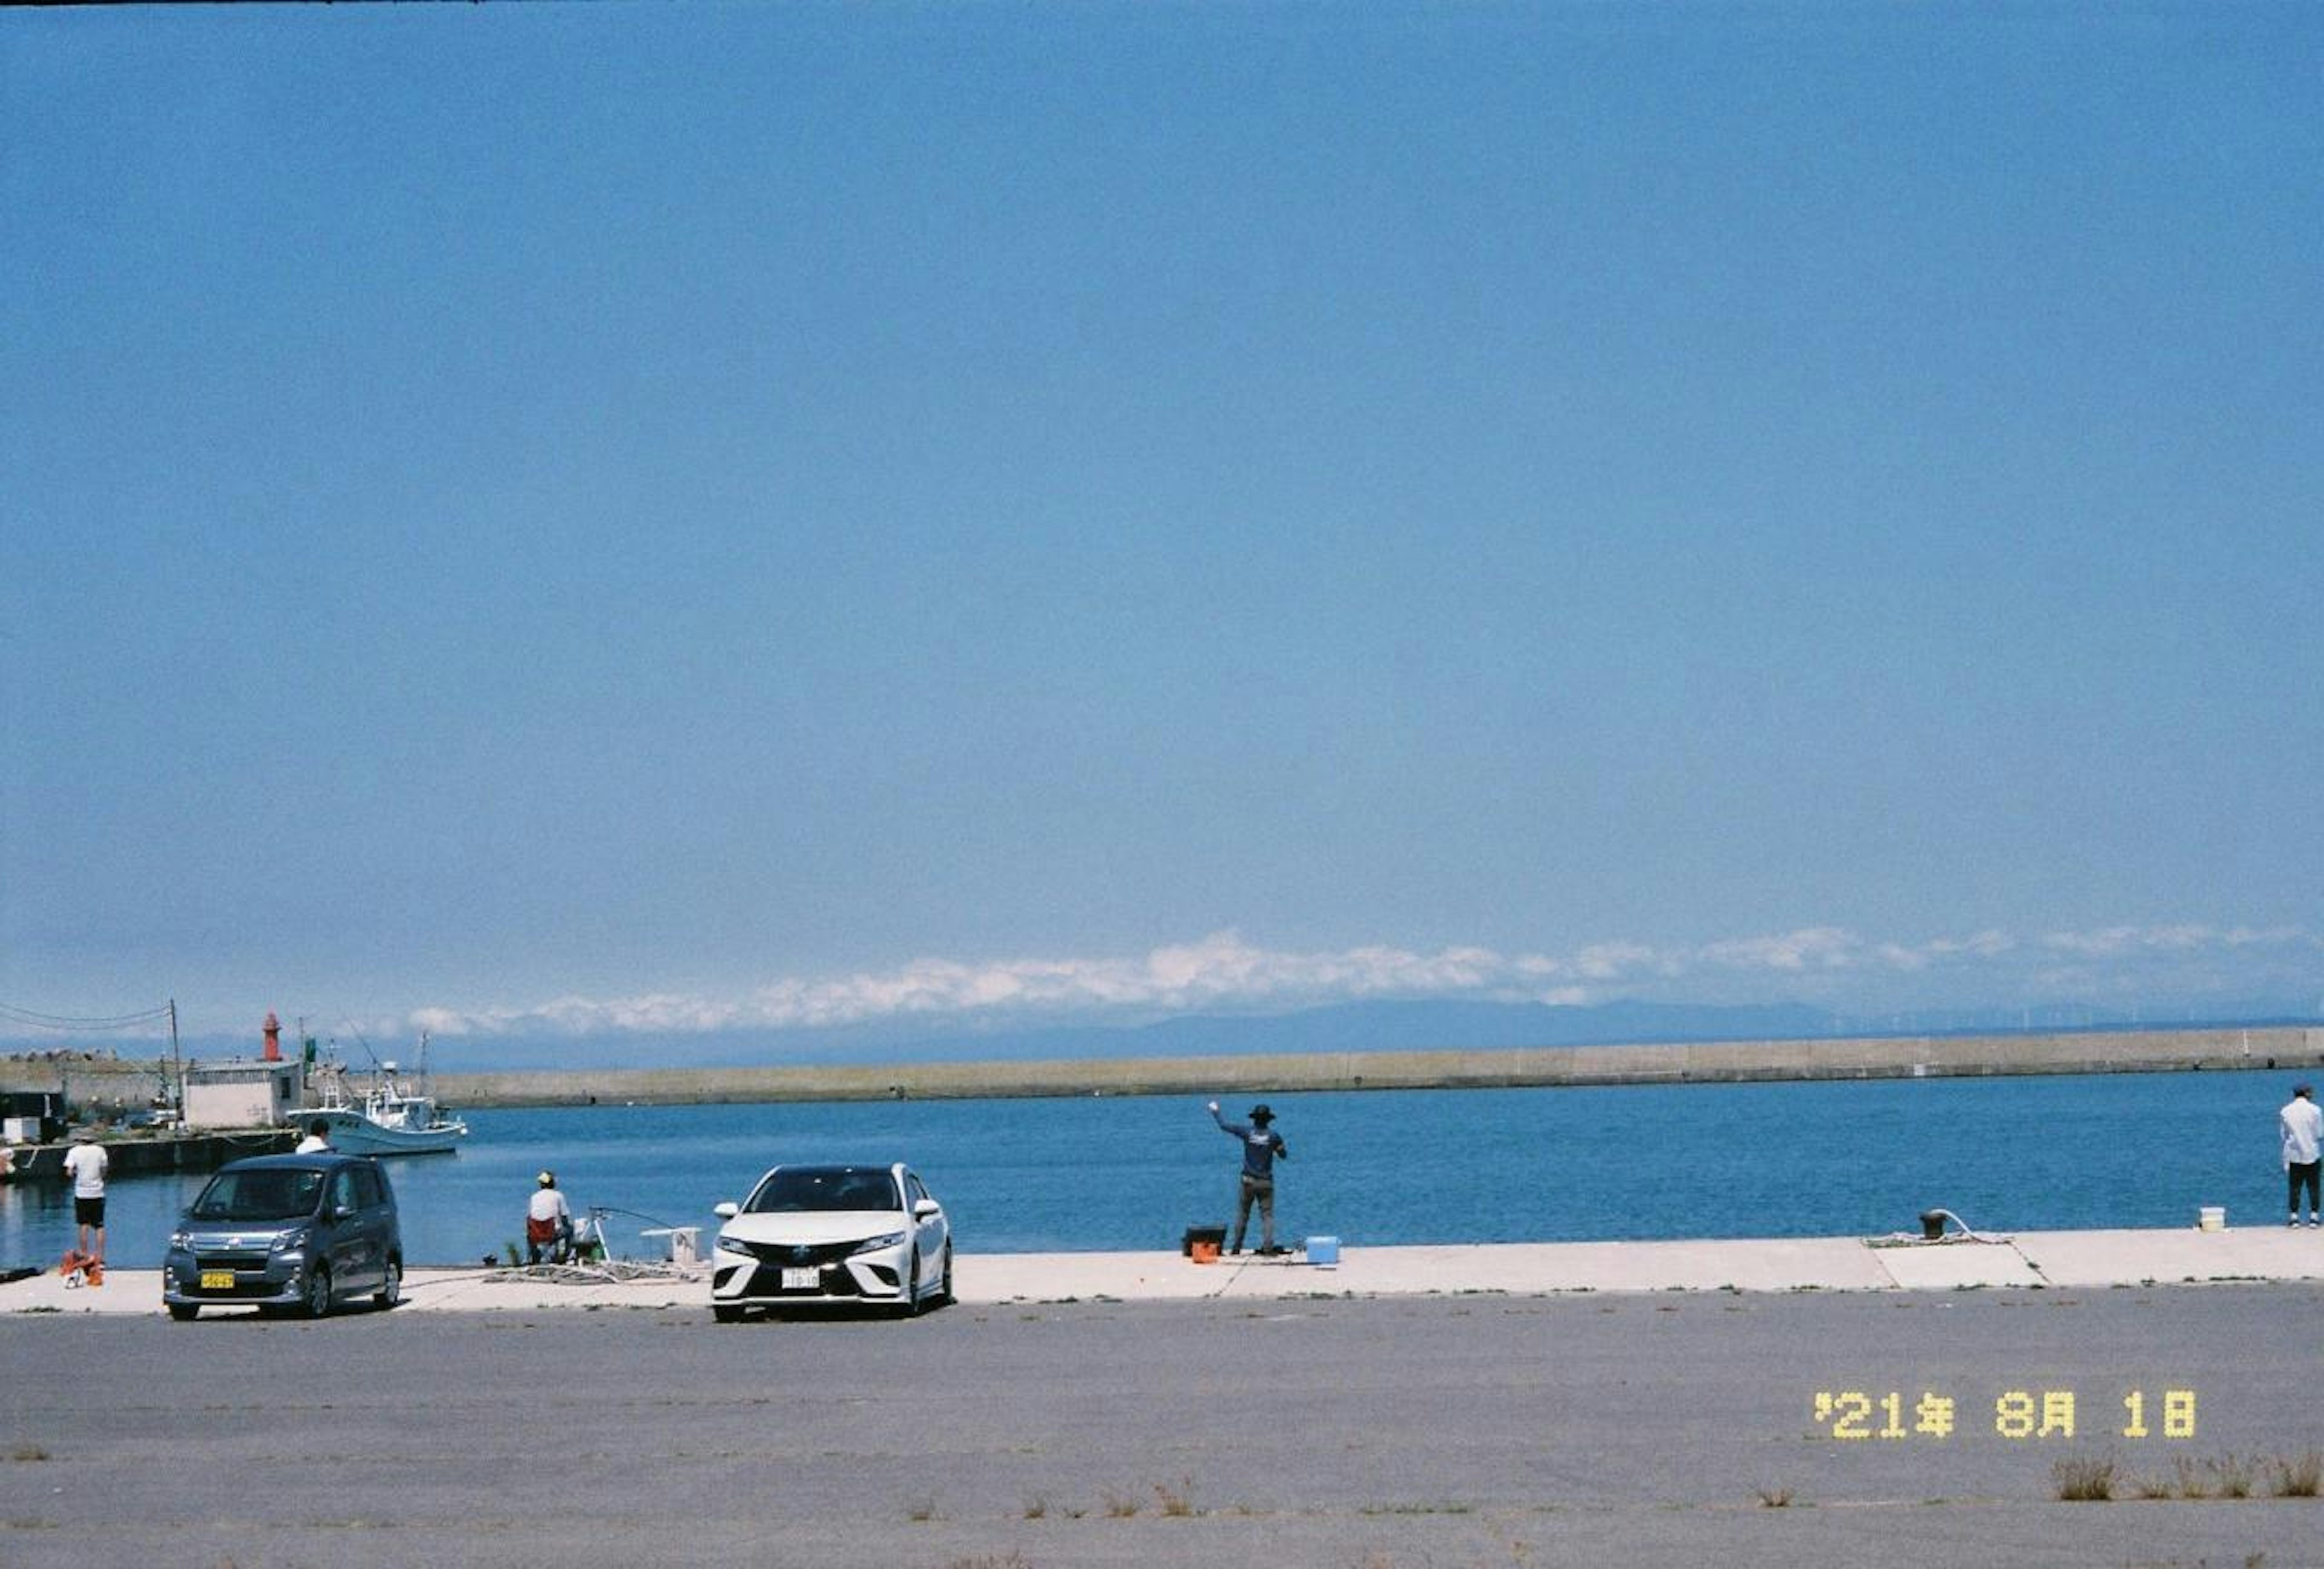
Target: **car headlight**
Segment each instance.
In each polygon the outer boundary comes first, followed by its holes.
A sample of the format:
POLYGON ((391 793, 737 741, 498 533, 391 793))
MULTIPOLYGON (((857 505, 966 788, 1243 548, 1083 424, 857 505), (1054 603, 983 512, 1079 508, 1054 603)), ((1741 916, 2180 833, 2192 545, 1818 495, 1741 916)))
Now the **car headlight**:
POLYGON ((738 1240, 721 1235, 716 1241, 716 1251, 745 1256, 752 1256, 749 1244, 738 1240))
POLYGON ((309 1233, 304 1230, 288 1232, 276 1239, 270 1247, 271 1253, 279 1255, 303 1250, 309 1240, 309 1233))
POLYGON ((871 1238, 857 1243, 853 1251, 857 1254, 879 1251, 900 1245, 906 1239, 907 1233, 901 1230, 871 1238))
POLYGON ((186 1251, 191 1250, 191 1233, 188 1231, 181 1229, 172 1232, 168 1241, 168 1249, 172 1251, 186 1251))

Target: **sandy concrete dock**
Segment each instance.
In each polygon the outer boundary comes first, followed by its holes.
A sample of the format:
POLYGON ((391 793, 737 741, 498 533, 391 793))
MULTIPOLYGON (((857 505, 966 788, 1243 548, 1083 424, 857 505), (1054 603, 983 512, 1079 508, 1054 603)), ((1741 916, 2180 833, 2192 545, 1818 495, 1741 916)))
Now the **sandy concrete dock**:
POLYGON ((157 1311, 149 1274, 71 1296, 106 1312, 0 1312, 0 1361, 17 1374, 0 1412, 0 1564, 14 1569, 165 1563, 254 1569, 371 1569, 378 1564, 622 1569, 641 1564, 863 1564, 887 1569, 1198 1569, 1245 1559, 1311 1569, 1548 1569, 1552 1565, 1716 1563, 1728 1569, 2038 1564, 2059 1569, 2318 1565, 2324 1504, 2301 1487, 2319 1443, 2314 1278, 2324 1232, 2205 1234, 2094 1233, 1894 1251, 1836 1242, 1356 1251, 1337 1273, 1285 1261, 1202 1268, 1168 1256, 963 1260, 963 1303, 908 1322, 859 1315, 715 1324, 696 1281, 589 1292, 431 1273, 403 1308, 304 1323, 227 1312, 178 1324, 157 1311), (2066 1501, 2061 1478, 2106 1476, 2112 1502, 2066 1501), (2153 1274, 2206 1282, 2080 1289, 2153 1274), (1983 1277, 2012 1284, 1941 1290, 1927 1282, 1983 1277))
MULTIPOLYGON (((1988 1237, 1954 1232, 1938 1243, 1904 1237, 1343 1248, 1337 1266, 1310 1265, 1302 1255, 1230 1258, 1200 1266, 1174 1252, 960 1254, 954 1269, 958 1300, 969 1304, 1288 1299, 1318 1296, 1385 1297, 1429 1295, 1692 1292, 1902 1292, 2003 1288, 2045 1288, 2324 1279, 2324 1229, 2255 1228, 2024 1232, 1988 1237)), ((484 1312, 565 1308, 700 1308, 707 1303, 706 1265, 622 1280, 593 1278, 587 1270, 417 1269, 405 1278, 403 1312, 484 1312)), ((0 1313, 158 1313, 158 1271, 111 1270, 102 1288, 71 1288, 52 1272, 0 1287, 0 1313)))

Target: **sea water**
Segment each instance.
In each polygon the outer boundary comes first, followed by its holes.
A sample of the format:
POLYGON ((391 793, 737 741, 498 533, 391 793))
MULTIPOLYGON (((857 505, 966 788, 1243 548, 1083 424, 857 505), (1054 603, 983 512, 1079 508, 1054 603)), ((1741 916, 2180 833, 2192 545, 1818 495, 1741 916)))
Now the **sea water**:
MULTIPOLYGON (((2192 1073, 1717 1084, 1332 1093, 1268 1095, 1291 1157, 1278 1170, 1278 1236, 1336 1235, 1347 1245, 1917 1233, 1921 1212, 1941 1206, 1980 1232, 2195 1225, 2199 1206, 2224 1205, 2229 1225, 2282 1224, 2283 1189, 2274 1114, 2292 1086, 2286 1074, 2192 1073)), ((1176 1249, 1185 1227, 1231 1220, 1240 1151, 1213 1123, 1201 1099, 1175 1095, 476 1111, 458 1153, 390 1159, 410 1265, 474 1264, 517 1241, 538 1171, 552 1169, 577 1214, 601 1207, 617 1255, 661 1256, 652 1228, 700 1226, 706 1248, 715 1231, 715 1204, 742 1198, 766 1167, 787 1161, 906 1161, 945 1204, 964 1252, 1176 1249)), ((154 1268, 176 1217, 206 1179, 191 1174, 115 1181, 108 1198, 108 1259, 118 1268, 154 1268)), ((0 1187, 0 1264, 51 1263, 74 1238, 69 1186, 44 1182, 0 1187)), ((1247 1096, 1222 1103, 1238 1120, 1255 1103, 1247 1096)))

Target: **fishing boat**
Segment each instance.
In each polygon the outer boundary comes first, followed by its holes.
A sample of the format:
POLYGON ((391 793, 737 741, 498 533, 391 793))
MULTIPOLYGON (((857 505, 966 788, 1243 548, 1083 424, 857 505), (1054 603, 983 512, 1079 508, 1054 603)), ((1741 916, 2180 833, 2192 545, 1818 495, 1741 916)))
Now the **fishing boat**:
POLYGON ((354 1084, 342 1063, 331 1059, 317 1065, 309 1085, 317 1103, 290 1114, 301 1130, 318 1121, 327 1124, 325 1137, 335 1150, 378 1156, 453 1152, 468 1133, 466 1123, 447 1114, 429 1094, 410 1090, 397 1078, 397 1064, 382 1061, 366 1084, 354 1084))

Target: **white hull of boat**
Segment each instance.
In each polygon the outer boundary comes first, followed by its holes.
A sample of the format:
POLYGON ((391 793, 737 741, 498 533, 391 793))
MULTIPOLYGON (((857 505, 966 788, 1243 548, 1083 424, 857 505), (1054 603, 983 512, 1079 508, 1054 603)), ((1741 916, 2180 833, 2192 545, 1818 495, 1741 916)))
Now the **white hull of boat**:
POLYGON ((453 1152, 468 1131, 464 1123, 452 1122, 422 1129, 383 1127, 353 1110, 305 1110, 295 1113, 295 1125, 302 1129, 318 1119, 329 1125, 326 1137, 333 1149, 346 1153, 378 1156, 453 1152))

